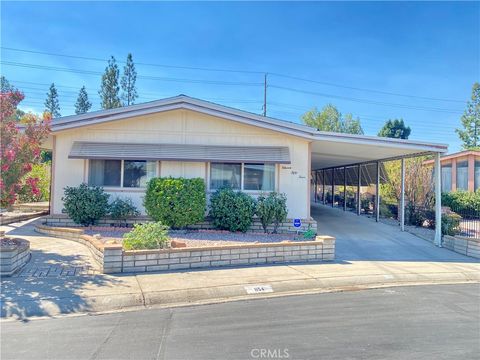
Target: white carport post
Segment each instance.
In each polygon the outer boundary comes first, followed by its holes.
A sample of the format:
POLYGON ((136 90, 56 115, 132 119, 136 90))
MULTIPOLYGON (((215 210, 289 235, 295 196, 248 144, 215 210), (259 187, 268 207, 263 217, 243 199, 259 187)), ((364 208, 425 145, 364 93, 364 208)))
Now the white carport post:
POLYGON ((403 157, 401 160, 401 184, 400 205, 400 225, 401 231, 405 231, 405 160, 403 157))
POLYGON ((357 215, 360 215, 361 213, 361 193, 360 195, 361 189, 361 165, 359 164, 357 168, 358 170, 358 174, 357 193, 357 215))
POLYGON ((435 155, 434 178, 435 194, 435 244, 440 247, 442 246, 442 235, 441 230, 442 226, 441 221, 442 223, 441 204, 441 172, 440 153, 437 152, 435 155))

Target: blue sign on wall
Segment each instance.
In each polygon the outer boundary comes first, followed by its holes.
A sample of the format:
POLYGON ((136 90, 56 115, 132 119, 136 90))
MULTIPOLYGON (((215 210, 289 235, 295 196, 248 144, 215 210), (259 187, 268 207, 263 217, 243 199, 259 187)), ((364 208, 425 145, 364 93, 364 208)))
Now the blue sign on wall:
POLYGON ((294 219, 293 222, 294 227, 298 227, 297 228, 301 227, 301 220, 299 219, 294 219))

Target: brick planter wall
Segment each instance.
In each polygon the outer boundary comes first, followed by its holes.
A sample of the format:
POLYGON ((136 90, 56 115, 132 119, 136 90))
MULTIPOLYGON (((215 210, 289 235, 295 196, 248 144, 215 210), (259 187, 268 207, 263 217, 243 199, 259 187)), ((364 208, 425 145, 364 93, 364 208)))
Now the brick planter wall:
POLYGON ((30 259, 30 244, 27 240, 15 238, 18 244, 6 247, 2 247, 0 251, 0 276, 10 276, 16 272, 24 266, 30 259))
POLYGON ((84 244, 89 247, 102 272, 107 273, 167 271, 182 269, 191 269, 230 266, 244 266, 262 264, 331 261, 335 258, 335 238, 328 236, 317 236, 314 241, 309 241, 270 243, 238 244, 234 245, 167 249, 126 251, 120 244, 104 244, 91 236, 83 234, 83 230, 77 229, 62 228, 39 225, 36 230, 47 235, 73 240, 84 244))
POLYGON ((330 261, 334 259, 335 245, 335 238, 328 236, 317 236, 316 241, 269 243, 232 245, 193 248, 186 248, 151 250, 121 251, 121 247, 105 251, 104 262, 104 271, 108 273, 127 272, 143 272, 169 270, 204 268, 230 266, 238 266, 298 262, 330 261))
MULTIPOLYGON (((289 219, 279 225, 278 232, 281 233, 294 233, 298 231, 306 231, 310 227, 313 231, 317 232, 317 223, 313 218, 301 220, 302 224, 298 229, 293 226, 293 219, 289 219)), ((50 215, 45 218, 45 224, 52 226, 79 226, 75 223, 66 215, 50 215)), ((214 229, 211 222, 207 217, 204 222, 189 226, 188 229, 214 229)), ((144 216, 139 216, 131 219, 127 219, 126 223, 130 226, 136 223, 145 223, 151 221, 151 218, 144 216)), ((111 219, 109 218, 102 218, 97 223, 98 226, 109 226, 115 224, 125 224, 125 222, 111 219)), ((263 229, 259 220, 254 219, 253 223, 249 230, 251 232, 262 232, 263 229)), ((268 228, 273 229, 273 226, 268 228)))
POLYGON ((443 235, 443 247, 461 254, 469 256, 480 259, 480 239, 469 238, 457 236, 453 236, 443 235))

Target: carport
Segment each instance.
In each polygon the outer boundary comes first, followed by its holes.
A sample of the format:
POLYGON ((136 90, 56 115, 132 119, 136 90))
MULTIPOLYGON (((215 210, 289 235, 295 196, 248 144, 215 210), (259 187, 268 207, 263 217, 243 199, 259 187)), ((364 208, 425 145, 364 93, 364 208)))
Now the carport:
POLYGON ((311 146, 311 197, 313 202, 319 202, 333 206, 338 202, 345 211, 353 205, 356 213, 360 215, 362 210, 361 197, 361 188, 369 187, 376 189, 372 196, 374 200, 373 213, 378 223, 380 215, 380 183, 385 180, 384 171, 382 163, 386 161, 401 160, 401 183, 399 213, 400 230, 405 231, 405 159, 418 156, 433 155, 434 159, 434 171, 433 178, 435 198, 435 244, 441 247, 441 183, 440 156, 447 151, 448 146, 443 144, 429 143, 416 141, 337 133, 317 132, 311 146), (336 187, 341 188, 343 193, 336 195, 336 187), (348 197, 347 189, 350 189, 349 194, 354 194, 352 199, 348 197), (337 198, 343 200, 337 202, 337 198))

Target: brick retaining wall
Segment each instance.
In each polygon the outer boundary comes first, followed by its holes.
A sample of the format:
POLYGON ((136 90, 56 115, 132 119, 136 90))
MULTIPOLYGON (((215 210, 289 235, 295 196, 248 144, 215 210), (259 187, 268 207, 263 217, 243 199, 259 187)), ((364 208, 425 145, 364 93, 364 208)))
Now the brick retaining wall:
POLYGON ((335 256, 335 238, 328 236, 317 236, 314 241, 268 243, 240 244, 220 246, 181 248, 169 249, 124 251, 121 244, 104 244, 91 236, 83 234, 83 230, 79 229, 60 228, 43 225, 39 225, 36 230, 42 233, 57 237, 70 239, 84 244, 88 246, 103 273, 141 272, 204 268, 228 266, 240 266, 281 263, 331 261, 335 256))
POLYGON ((476 258, 480 258, 480 239, 469 238, 457 236, 453 236, 443 235, 443 247, 461 254, 469 256, 476 258))
POLYGON ((27 240, 15 238, 19 245, 14 245, 6 247, 2 247, 0 253, 0 276, 10 276, 16 272, 24 266, 30 259, 30 244, 27 240))
MULTIPOLYGON (((289 233, 308 230, 309 226, 315 232, 317 232, 317 223, 313 218, 301 220, 302 224, 301 227, 297 228, 293 226, 293 219, 289 219, 279 225, 278 232, 281 233, 289 233)), ((45 224, 52 226, 61 226, 65 227, 70 226, 79 226, 75 223, 66 215, 51 215, 46 217, 45 218, 45 224)), ((102 218, 97 223, 98 226, 108 226, 121 224, 125 224, 125 222, 108 218, 102 218)), ((207 218, 204 222, 189 226, 188 229, 212 229, 214 228, 210 220, 207 218)), ((126 223, 131 226, 132 224, 139 223, 145 223, 151 221, 151 217, 143 216, 127 219, 126 223)), ((263 229, 259 220, 258 219, 254 219, 253 223, 249 230, 251 232, 262 232, 263 229)), ((270 226, 269 229, 271 230, 274 228, 270 226)))

